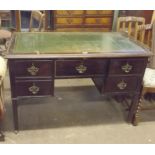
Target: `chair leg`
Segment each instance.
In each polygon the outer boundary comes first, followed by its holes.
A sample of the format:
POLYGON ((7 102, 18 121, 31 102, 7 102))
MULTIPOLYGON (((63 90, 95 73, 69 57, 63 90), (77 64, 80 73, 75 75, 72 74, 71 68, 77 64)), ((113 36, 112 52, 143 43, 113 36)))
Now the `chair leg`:
MULTIPOLYGON (((2 131, 2 120, 3 114, 3 110, 1 106, 2 104, 2 100, 0 95, 0 141, 4 141, 4 135, 2 131)), ((1 93, 1 92, 0 91, 0 93, 1 93)))
POLYGON ((144 99, 144 95, 146 94, 147 90, 147 88, 143 87, 139 101, 139 103, 135 114, 132 121, 133 125, 136 126, 138 125, 140 118, 139 111, 140 111, 142 106, 142 102, 144 99))
POLYGON ((142 98, 140 98, 138 106, 134 117, 133 118, 132 122, 134 126, 137 126, 139 122, 140 118, 139 112, 141 108, 140 109, 141 106, 142 98))
POLYGON ((3 89, 4 91, 4 86, 3 82, 1 82, 0 91, 0 141, 4 141, 5 137, 2 131, 2 122, 4 111, 4 93, 3 89))

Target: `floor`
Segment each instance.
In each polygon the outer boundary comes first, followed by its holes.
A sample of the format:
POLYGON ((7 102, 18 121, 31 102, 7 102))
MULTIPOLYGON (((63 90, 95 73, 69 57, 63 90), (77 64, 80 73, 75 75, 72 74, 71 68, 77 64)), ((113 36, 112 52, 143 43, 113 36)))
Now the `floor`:
POLYGON ((142 117, 143 121, 136 127, 131 125, 126 122, 127 113, 122 105, 110 97, 101 96, 96 89, 90 79, 59 80, 56 81, 55 97, 42 98, 36 99, 26 99, 20 101, 21 105, 19 107, 19 122, 20 130, 18 134, 15 134, 13 129, 12 110, 10 96, 10 87, 8 75, 5 80, 5 101, 6 99, 5 107, 6 109, 5 118, 3 122, 3 128, 5 136, 5 141, 0 143, 0 144, 9 143, 13 144, 16 143, 20 144, 24 143, 39 143, 66 144, 64 143, 76 144, 78 143, 83 144, 87 143, 91 144, 122 143, 155 143, 155 115, 154 111, 150 111, 146 113, 142 113, 142 117))

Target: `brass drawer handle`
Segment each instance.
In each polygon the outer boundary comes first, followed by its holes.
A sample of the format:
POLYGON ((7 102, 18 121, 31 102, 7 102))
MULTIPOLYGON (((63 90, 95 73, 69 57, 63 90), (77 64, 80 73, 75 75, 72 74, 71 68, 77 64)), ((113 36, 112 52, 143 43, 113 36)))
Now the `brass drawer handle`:
POLYGON ((35 76, 39 70, 39 68, 34 66, 33 62, 32 65, 32 66, 28 68, 27 67, 27 71, 32 75, 35 76))
POLYGON ((82 74, 86 72, 87 68, 87 67, 82 64, 80 64, 80 65, 75 67, 75 68, 78 72, 78 73, 82 74))
POLYGON ((40 88, 39 87, 35 85, 35 83, 33 83, 33 85, 27 89, 31 92, 31 93, 35 95, 36 94, 39 92, 40 88))
POLYGON ((68 24, 72 24, 73 23, 73 19, 68 18, 67 21, 68 24))
POLYGON ((133 68, 133 66, 132 66, 128 63, 126 63, 126 64, 121 67, 121 68, 125 73, 129 73, 133 68))
POLYGON ((117 86, 120 90, 124 90, 127 86, 127 83, 123 82, 125 81, 123 80, 117 84, 117 86))

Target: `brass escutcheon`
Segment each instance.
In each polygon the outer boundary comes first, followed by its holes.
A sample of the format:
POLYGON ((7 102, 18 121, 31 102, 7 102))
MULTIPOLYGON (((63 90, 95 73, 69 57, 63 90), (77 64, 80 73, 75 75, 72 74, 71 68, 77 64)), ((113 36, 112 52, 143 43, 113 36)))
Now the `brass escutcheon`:
POLYGON ((132 70, 133 66, 132 66, 128 63, 127 63, 120 68, 126 73, 128 73, 132 70))
POLYGON ((117 86, 120 90, 124 90, 127 86, 127 83, 123 82, 125 81, 123 80, 117 84, 117 86))
POLYGON ((28 68, 27 67, 27 71, 32 75, 35 76, 39 70, 39 68, 35 67, 33 63, 32 62, 32 66, 28 68))
POLYGON ((67 20, 68 24, 72 24, 73 23, 73 19, 68 18, 67 20))
POLYGON ((39 92, 40 88, 39 87, 35 85, 35 83, 33 83, 33 85, 27 89, 31 92, 31 93, 35 95, 36 94, 39 92))
POLYGON ((82 64, 80 64, 80 65, 75 67, 79 74, 80 73, 81 74, 86 72, 87 68, 87 67, 82 64))

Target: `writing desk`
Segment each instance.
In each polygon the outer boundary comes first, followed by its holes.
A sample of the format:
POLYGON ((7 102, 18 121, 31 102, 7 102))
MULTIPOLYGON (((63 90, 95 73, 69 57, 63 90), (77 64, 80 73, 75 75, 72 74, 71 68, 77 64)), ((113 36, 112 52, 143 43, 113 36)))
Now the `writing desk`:
POLYGON ((137 108, 142 81, 148 58, 150 54, 146 49, 138 45, 132 40, 121 33, 113 32, 100 33, 98 32, 39 32, 30 33, 24 32, 22 33, 15 33, 13 34, 9 50, 8 58, 10 75, 12 100, 14 121, 15 130, 19 130, 18 123, 18 99, 25 97, 36 97, 54 95, 54 83, 55 79, 76 78, 92 78, 95 85, 101 94, 122 95, 131 94, 131 99, 132 101, 128 116, 128 121, 132 123, 137 108))

